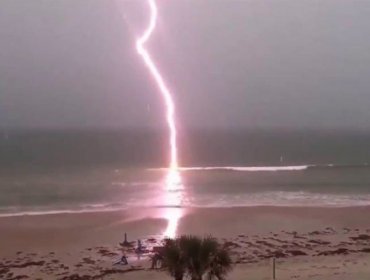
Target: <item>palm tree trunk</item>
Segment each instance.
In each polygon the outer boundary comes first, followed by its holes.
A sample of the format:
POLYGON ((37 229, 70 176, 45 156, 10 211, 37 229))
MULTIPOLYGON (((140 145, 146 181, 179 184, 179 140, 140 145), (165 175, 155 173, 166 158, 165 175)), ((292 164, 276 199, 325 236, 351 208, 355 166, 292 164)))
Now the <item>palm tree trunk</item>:
POLYGON ((181 272, 179 273, 175 273, 174 277, 175 279, 176 280, 183 280, 183 273, 181 272))

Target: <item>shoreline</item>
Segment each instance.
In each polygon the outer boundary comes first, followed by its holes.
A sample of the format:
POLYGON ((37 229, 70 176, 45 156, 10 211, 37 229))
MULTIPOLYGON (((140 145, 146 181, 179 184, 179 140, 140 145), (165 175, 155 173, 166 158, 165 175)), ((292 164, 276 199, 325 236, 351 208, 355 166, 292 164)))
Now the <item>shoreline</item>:
POLYGON ((365 208, 370 208, 370 204, 348 205, 337 205, 333 204, 323 205, 275 205, 257 204, 255 205, 246 205, 224 206, 172 206, 174 207, 166 206, 145 206, 141 207, 135 206, 128 208, 127 207, 112 209, 83 210, 56 210, 34 211, 27 211, 11 213, 0 213, 0 223, 2 218, 23 217, 44 216, 61 215, 88 214, 111 213, 119 212, 120 213, 130 211, 133 209, 169 209, 173 208, 180 209, 189 209, 193 210, 208 209, 214 209, 218 210, 225 209, 234 209, 267 208, 283 208, 314 209, 342 209, 365 208))
MULTIPOLYGON (((18 248, 21 244, 27 248, 37 247, 46 243, 52 245, 57 240, 62 243, 72 242, 86 235, 84 242, 88 240, 94 243, 109 242, 120 242, 125 231, 131 236, 142 238, 149 236, 158 236, 163 232, 167 224, 165 211, 171 211, 171 208, 152 208, 133 208, 125 210, 115 211, 72 213, 63 213, 39 215, 29 215, 0 217, 0 231, 2 235, 0 246, 3 252, 11 244, 18 248), (38 242, 37 235, 42 233, 46 237, 38 242)), ((189 234, 206 235, 211 233, 217 237, 227 237, 239 233, 265 233, 273 231, 290 230, 309 230, 328 226, 338 228, 348 227, 355 228, 363 228, 370 227, 370 221, 367 217, 367 213, 370 213, 370 206, 336 207, 330 207, 256 206, 238 207, 225 208, 221 207, 191 208, 180 208, 183 212, 179 222, 177 234, 189 234)))

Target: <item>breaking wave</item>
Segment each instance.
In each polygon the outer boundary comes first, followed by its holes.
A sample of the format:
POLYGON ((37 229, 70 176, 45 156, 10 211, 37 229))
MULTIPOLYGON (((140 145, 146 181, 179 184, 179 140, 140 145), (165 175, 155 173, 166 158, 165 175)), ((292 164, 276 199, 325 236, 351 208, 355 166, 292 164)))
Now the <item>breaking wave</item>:
POLYGON ((270 191, 272 192, 248 193, 235 195, 225 194, 215 194, 199 195, 195 197, 189 197, 183 200, 180 205, 171 205, 151 203, 145 204, 140 200, 134 200, 129 203, 111 203, 94 205, 84 205, 67 209, 49 209, 37 207, 30 209, 11 207, 7 209, 4 208, 0 209, 0 217, 27 216, 45 215, 66 214, 106 212, 125 210, 132 208, 189 208, 193 207, 206 208, 220 208, 243 207, 269 206, 282 207, 345 207, 370 206, 370 194, 364 194, 360 195, 352 194, 334 194, 314 193, 302 191, 293 192, 283 191, 270 191))
MULTIPOLYGON (((209 166, 203 167, 199 166, 191 167, 181 167, 180 170, 183 171, 230 171, 253 172, 266 172, 271 171, 269 172, 284 171, 299 171, 315 169, 325 169, 348 168, 370 168, 370 166, 367 162, 363 164, 350 164, 346 165, 336 164, 312 164, 302 165, 280 166, 209 166)), ((152 171, 159 170, 166 170, 166 168, 151 168, 152 171)))

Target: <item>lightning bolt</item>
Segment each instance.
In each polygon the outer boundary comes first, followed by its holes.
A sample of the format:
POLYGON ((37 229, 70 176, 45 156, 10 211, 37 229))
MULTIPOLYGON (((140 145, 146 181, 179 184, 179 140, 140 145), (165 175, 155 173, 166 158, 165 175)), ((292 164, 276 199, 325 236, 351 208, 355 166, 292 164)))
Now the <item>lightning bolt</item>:
MULTIPOLYGON (((177 140, 177 128, 175 118, 175 106, 172 95, 165 82, 160 72, 156 66, 149 53, 145 48, 145 44, 149 39, 155 28, 158 15, 158 11, 155 0, 148 0, 151 15, 149 25, 140 38, 136 42, 136 47, 138 52, 155 81, 163 98, 166 109, 166 119, 169 130, 170 159, 165 187, 166 185, 167 191, 164 195, 165 202, 169 205, 176 205, 180 203, 181 199, 175 191, 180 189, 181 183, 181 177, 179 171, 178 157, 177 140)), ((165 236, 174 237, 176 234, 178 222, 182 215, 182 210, 171 206, 171 208, 166 209, 164 215, 168 222, 167 228, 164 233, 165 236)))
POLYGON ((148 0, 149 5, 151 14, 150 21, 149 25, 142 36, 136 41, 136 47, 139 54, 141 56, 154 79, 158 87, 163 98, 166 109, 166 119, 169 130, 170 158, 168 180, 174 183, 179 183, 175 180, 179 180, 178 165, 177 137, 177 131, 175 117, 175 106, 172 95, 170 91, 166 85, 163 78, 155 64, 152 59, 149 53, 144 46, 149 39, 155 28, 158 16, 158 12, 155 0, 148 0))

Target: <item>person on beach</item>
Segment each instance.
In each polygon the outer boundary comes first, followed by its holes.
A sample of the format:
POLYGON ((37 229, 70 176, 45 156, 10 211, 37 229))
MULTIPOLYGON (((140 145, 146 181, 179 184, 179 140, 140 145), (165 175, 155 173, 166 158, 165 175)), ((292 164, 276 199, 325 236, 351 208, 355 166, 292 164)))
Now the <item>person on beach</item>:
POLYGON ((157 253, 154 254, 151 258, 152 263, 151 264, 151 269, 157 269, 162 267, 163 257, 162 255, 157 252, 157 253))
POLYGON ((120 264, 124 265, 128 265, 128 261, 127 258, 125 254, 123 254, 120 260, 114 263, 113 265, 117 265, 120 264))
POLYGON ((136 247, 135 252, 137 255, 137 259, 140 260, 141 256, 141 255, 143 252, 143 247, 140 239, 138 239, 137 242, 137 249, 136 247))
POLYGON ((127 233, 125 233, 124 236, 124 241, 120 243, 119 244, 124 247, 128 247, 130 244, 127 239, 127 233))
POLYGON ((139 254, 143 253, 143 247, 140 239, 138 239, 137 243, 137 247, 135 251, 136 251, 137 254, 139 254))

